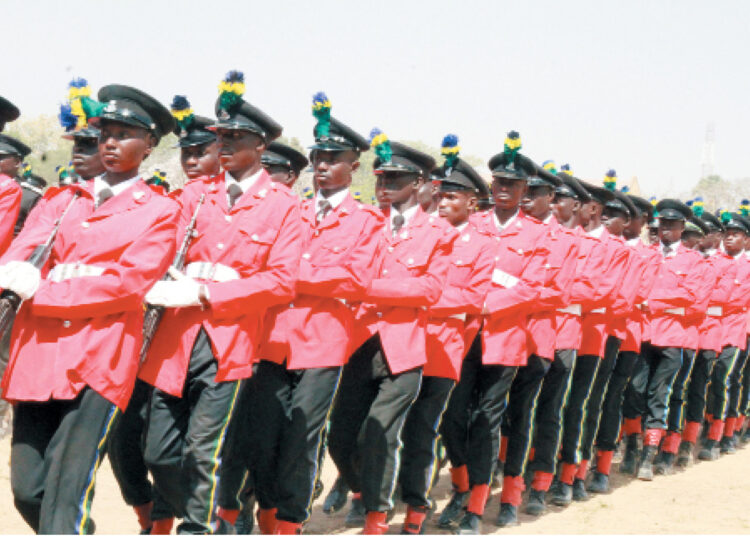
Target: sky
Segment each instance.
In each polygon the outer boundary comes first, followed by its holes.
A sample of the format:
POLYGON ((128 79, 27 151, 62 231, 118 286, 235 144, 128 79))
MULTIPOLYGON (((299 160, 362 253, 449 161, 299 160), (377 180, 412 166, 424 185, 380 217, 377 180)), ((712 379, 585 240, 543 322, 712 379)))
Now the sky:
POLYGON ((688 191, 701 177, 702 153, 708 124, 715 125, 715 172, 728 180, 749 177, 750 73, 750 2, 740 1, 513 1, 298 1, 86 1, 0 0, 3 16, 2 40, 5 46, 0 93, 17 104, 25 116, 56 113, 72 76, 86 77, 94 90, 109 83, 122 83, 142 89, 168 105, 175 93, 188 96, 196 113, 212 116, 218 83, 229 69, 245 72, 246 98, 284 125, 284 135, 298 137, 304 146, 312 143, 311 96, 324 90, 333 104, 332 114, 365 135, 376 125, 392 139, 419 140, 437 146, 447 132, 458 134, 463 152, 487 159, 500 150, 508 130, 520 131, 524 153, 540 163, 551 158, 559 165, 569 162, 576 176, 598 182, 611 167, 624 183, 636 175, 645 196, 688 191))

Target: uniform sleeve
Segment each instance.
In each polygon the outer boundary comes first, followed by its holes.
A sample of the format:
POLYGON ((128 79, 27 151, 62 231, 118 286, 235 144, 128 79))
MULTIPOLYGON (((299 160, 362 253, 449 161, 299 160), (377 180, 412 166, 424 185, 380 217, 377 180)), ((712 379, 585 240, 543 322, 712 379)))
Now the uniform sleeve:
POLYGON ((549 254, 545 265, 546 279, 540 298, 538 307, 548 310, 553 310, 568 305, 573 278, 576 266, 577 245, 574 241, 566 239, 561 233, 558 237, 549 237, 549 254))
POLYGON ((597 287, 598 278, 600 274, 599 265, 600 263, 592 253, 597 250, 594 247, 585 254, 580 251, 584 248, 580 248, 575 263, 576 271, 571 286, 569 304, 581 305, 584 310, 592 309, 596 307, 595 299, 597 287))
MULTIPOLYGON (((21 188, 16 185, 14 181, 9 183, 0 192, 0 254, 6 251, 13 238, 14 228, 20 209, 22 193, 21 188)), ((12 179, 5 179, 11 182, 12 179)))
POLYGON ((249 311, 262 311, 272 306, 291 301, 294 296, 296 279, 298 275, 302 243, 302 225, 298 204, 290 204, 280 226, 280 231, 269 252, 265 268, 251 276, 232 281, 207 283, 210 304, 213 317, 217 319, 235 318, 244 315, 249 311))
POLYGON ((628 313, 633 309, 638 293, 641 268, 642 266, 639 257, 634 250, 624 245, 621 247, 627 253, 627 261, 621 276, 621 282, 617 289, 614 300, 612 304, 612 312, 616 315, 624 315, 628 313))
POLYGON ((443 291, 437 303, 430 308, 430 314, 441 317, 464 313, 476 315, 481 313, 484 301, 491 282, 491 277, 494 264, 494 241, 488 240, 483 243, 476 260, 472 267, 467 286, 447 286, 443 291))
POLYGON ((600 275, 595 294, 595 301, 605 307, 611 307, 616 301, 618 297, 628 265, 630 259, 627 251, 623 248, 614 248, 611 253, 610 262, 601 267, 600 275))
POLYGON ((429 307, 437 302, 442 292, 447 276, 450 259, 450 254, 456 237, 455 233, 445 233, 437 240, 435 248, 431 254, 427 270, 421 275, 412 277, 394 278, 377 278, 373 280, 367 294, 366 301, 376 304, 405 307, 429 307))
POLYGON ((643 268, 639 283, 639 288, 637 297, 638 303, 642 303, 647 300, 650 293, 655 283, 657 274, 659 269, 660 257, 656 254, 650 254, 652 255, 647 255, 642 264, 643 268))
MULTIPOLYGON (((668 285, 660 284, 658 280, 655 284, 649 299, 649 309, 653 312, 660 312, 666 309, 678 307, 690 307, 699 297, 699 290, 702 284, 703 271, 696 262, 687 272, 681 275, 677 275, 677 285, 668 285)), ((661 269, 666 270, 670 269, 667 264, 662 264, 661 269)), ((663 278, 673 280, 671 276, 663 278)))
POLYGON ((377 253, 379 241, 382 235, 383 221, 374 217, 369 217, 357 242, 343 263, 331 266, 313 266, 304 256, 300 263, 299 278, 297 282, 297 289, 299 293, 317 296, 339 298, 351 301, 359 301, 363 299, 375 273, 375 265, 373 261, 377 253))
POLYGON ((730 305, 737 275, 737 266, 733 263, 726 262, 715 265, 715 269, 719 272, 719 276, 713 289, 712 288, 709 304, 719 306, 725 309, 730 305))
POLYGON ((117 260, 107 265, 103 274, 95 277, 77 277, 58 282, 43 280, 32 301, 32 310, 36 315, 59 318, 83 318, 98 317, 141 309, 146 292, 162 277, 174 256, 176 227, 178 216, 174 203, 164 203, 165 209, 158 213, 147 231, 134 239, 117 260))
POLYGON ((492 287, 489 291, 485 303, 485 308, 489 315, 506 315, 523 310, 525 314, 546 309, 540 306, 540 297, 543 291, 546 278, 546 263, 549 252, 542 239, 540 244, 534 249, 529 261, 517 283, 510 287, 492 287))
POLYGON ((698 264, 697 270, 702 274, 700 277, 700 284, 697 288, 697 299, 686 311, 686 316, 701 316, 706 313, 712 290, 717 282, 717 273, 713 265, 703 258, 698 264))

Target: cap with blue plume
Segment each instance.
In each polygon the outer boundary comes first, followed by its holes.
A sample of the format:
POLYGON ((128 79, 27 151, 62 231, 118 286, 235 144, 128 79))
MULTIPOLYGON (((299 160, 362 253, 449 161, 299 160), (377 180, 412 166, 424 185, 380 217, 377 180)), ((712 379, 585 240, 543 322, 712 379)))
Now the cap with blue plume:
POLYGON ((447 134, 443 139, 441 145, 441 153, 445 159, 443 166, 446 178, 449 174, 450 175, 458 160, 460 151, 459 140, 458 136, 454 134, 447 134))
POLYGON ((29 177, 32 173, 32 168, 31 164, 27 162, 23 162, 20 168, 22 178, 23 177, 29 177))
POLYGON ((68 84, 68 102, 60 106, 60 111, 58 116, 61 124, 67 133, 82 129, 87 127, 90 120, 99 116, 106 105, 91 98, 91 90, 85 78, 75 78, 68 84))
POLYGON ((547 160, 543 162, 542 167, 546 170, 556 176, 558 171, 555 162, 552 160, 547 160))
POLYGON ((194 122, 195 116, 192 108, 187 98, 181 95, 175 95, 171 104, 171 114, 175 119, 181 134, 186 132, 194 122))
POLYGON ((392 150, 390 142, 386 134, 382 132, 379 128, 373 128, 370 133, 369 142, 377 157, 384 163, 388 163, 392 161, 392 150))
POLYGON ((722 224, 726 224, 730 222, 732 220, 732 216, 730 212, 728 210, 721 208, 717 210, 719 218, 722 223, 722 224))
POLYGON ((620 192, 625 193, 627 193, 626 194, 630 192, 630 187, 626 185, 625 185, 621 187, 620 192))
POLYGON ((313 95, 312 108, 313 115, 317 121, 317 123, 314 130, 316 139, 322 138, 326 138, 330 135, 331 115, 331 103, 327 96, 324 92, 320 91, 313 95))
POLYGON ((240 71, 232 70, 227 73, 225 77, 220 83, 218 87, 220 93, 219 108, 224 111, 230 113, 236 105, 240 102, 245 91, 244 74, 240 71))
POLYGON ((312 199, 314 196, 314 192, 312 187, 308 186, 306 186, 302 191, 302 195, 304 199, 312 199))
POLYGON ((704 202, 702 197, 698 195, 692 202, 691 209, 694 215, 699 218, 703 215, 704 211, 704 202))
POLYGON ((508 163, 513 163, 517 154, 522 147, 520 135, 517 131, 511 130, 507 135, 504 141, 504 151, 508 158, 508 163))
POLYGON ((570 164, 566 164, 568 163, 564 164, 560 167, 560 171, 572 176, 573 176, 573 172, 572 172, 570 164))
POLYGON ((616 190, 617 178, 616 171, 613 169, 611 169, 606 172, 603 182, 605 188, 609 190, 614 192, 616 190))
POLYGON ((354 191, 353 194, 353 199, 359 202, 362 202, 362 195, 360 191, 354 191))
POLYGON ((746 199, 742 199, 738 211, 741 216, 746 217, 750 214, 750 200, 746 199))
POLYGON ((65 183, 67 179, 71 179, 73 176, 72 165, 67 165, 69 166, 61 165, 56 166, 55 170, 58 177, 58 181, 61 183, 65 183))

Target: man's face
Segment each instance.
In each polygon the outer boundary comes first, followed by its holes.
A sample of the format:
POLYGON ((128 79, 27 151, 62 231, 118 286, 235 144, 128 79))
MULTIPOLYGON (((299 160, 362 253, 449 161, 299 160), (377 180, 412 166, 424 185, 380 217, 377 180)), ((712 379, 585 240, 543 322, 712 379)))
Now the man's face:
POLYGON ((183 147, 182 146, 180 158, 182 168, 189 180, 192 180, 204 176, 214 176, 220 172, 219 151, 219 146, 218 141, 183 147))
POLYGON ((632 218, 623 231, 623 235, 627 240, 631 240, 640 236, 644 222, 644 218, 643 213, 637 216, 632 218))
POLYGON ((427 181, 422 184, 417 193, 418 202, 425 211, 432 205, 433 201, 439 198, 440 192, 439 183, 436 181, 427 181))
POLYGON ((265 150, 266 146, 264 141, 258 134, 245 130, 230 129, 218 128, 216 131, 219 150, 219 162, 223 168, 233 174, 241 174, 259 164, 262 154, 265 150))
POLYGON ((649 243, 653 245, 658 244, 660 239, 659 236, 659 232, 658 227, 655 227, 649 226, 648 231, 648 235, 649 243))
POLYGON ((660 218, 658 231, 660 240, 663 244, 670 245, 679 241, 685 226, 684 220, 666 219, 660 218))
POLYGON ((394 204, 399 205, 409 200, 423 184, 423 180, 417 175, 413 173, 406 173, 395 171, 386 171, 377 175, 376 186, 376 194, 379 202, 383 204, 394 204))
POLYGON ((492 192, 495 203, 496 210, 516 210, 520 205, 521 200, 526 192, 527 188, 527 184, 526 180, 509 178, 500 176, 493 178, 492 187, 492 192))
POLYGON ((97 138, 74 136, 71 160, 76 173, 80 177, 85 180, 88 180, 102 174, 105 170, 98 148, 99 142, 97 138))
POLYGON ((451 225, 456 226, 466 222, 471 214, 476 210, 477 198, 475 194, 468 190, 462 190, 460 191, 439 191, 439 199, 438 212, 439 216, 446 219, 451 225))
POLYGON ((577 212, 579 211, 581 206, 580 201, 572 197, 556 195, 553 201, 552 209, 556 219, 560 222, 566 222, 572 219, 577 212))
POLYGON ((547 186, 534 186, 528 188, 521 201, 521 209, 528 215, 540 220, 542 220, 549 215, 554 194, 552 188, 547 186))
POLYGON ((629 217, 618 210, 613 209, 609 207, 605 207, 602 214, 602 223, 610 233, 616 236, 622 236, 624 230, 630 221, 629 217))
POLYGON ((700 244, 700 250, 705 252, 712 249, 716 249, 721 242, 722 237, 721 232, 716 231, 709 233, 701 239, 700 244))
POLYGON ((22 160, 16 155, 0 155, 0 174, 4 174, 13 177, 17 176, 22 160))
POLYGON ((703 236, 698 233, 690 231, 691 232, 683 232, 681 239, 682 243, 686 248, 691 249, 698 249, 699 246, 703 237, 703 236))
POLYGON ((744 232, 736 229, 728 229, 724 234, 724 248, 729 255, 734 256, 742 252, 744 248, 747 237, 744 232))
POLYGON ((148 157, 156 143, 155 137, 145 129, 113 121, 102 121, 100 135, 98 143, 98 151, 103 165, 108 172, 119 173, 130 171, 138 168, 143 160, 148 157))
POLYGON ((314 150, 310 156, 314 174, 313 179, 318 188, 324 192, 331 191, 338 191, 350 186, 353 174, 359 167, 358 155, 353 151, 326 151, 314 150))
POLYGON ((592 200, 582 204, 579 213, 580 218, 582 226, 586 226, 600 213, 602 206, 596 201, 592 200))
POLYGON ((290 188, 295 184, 299 176, 290 168, 282 165, 270 165, 265 167, 271 180, 278 183, 283 184, 290 188))

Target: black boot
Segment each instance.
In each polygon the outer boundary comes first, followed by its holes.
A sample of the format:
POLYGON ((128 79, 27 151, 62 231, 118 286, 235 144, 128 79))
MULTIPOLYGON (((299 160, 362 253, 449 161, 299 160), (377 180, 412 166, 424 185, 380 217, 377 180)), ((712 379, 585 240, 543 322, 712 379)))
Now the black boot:
POLYGON ((719 448, 716 441, 714 440, 707 439, 704 443, 701 449, 698 454, 698 459, 704 461, 713 461, 719 459, 719 448))
POLYGON ((587 490, 590 492, 600 494, 607 493, 609 490, 609 476, 599 472, 595 471, 592 478, 587 487, 587 490))
POLYGON ((496 525, 500 527, 504 527, 518 524, 517 507, 507 503, 501 503, 499 512, 498 516, 496 520, 496 525))
POLYGON ((464 508, 470 496, 470 492, 458 492, 454 491, 448 503, 443 511, 440 515, 438 522, 438 526, 442 528, 449 528, 460 518, 464 511, 464 508))
POLYGON ((323 506, 323 512, 327 514, 332 514, 342 509, 346 504, 349 488, 341 475, 339 475, 333 485, 330 491, 326 497, 323 506))
POLYGON ((733 437, 731 436, 724 436, 721 440, 719 445, 721 454, 732 454, 736 453, 736 448, 734 444, 733 437))
POLYGON ((361 498, 352 498, 350 509, 345 518, 345 525, 348 527, 363 527, 366 519, 366 510, 362 501, 361 498))
POLYGON ((694 446, 693 443, 686 441, 682 441, 678 450, 678 453, 676 461, 676 466, 680 468, 684 468, 689 466, 693 461, 693 450, 694 446))
POLYGON ((635 473, 637 465, 638 449, 638 438, 636 434, 632 434, 627 436, 624 456, 619 468, 620 473, 633 475, 635 473))
POLYGON ((573 490, 572 485, 560 482, 557 488, 553 494, 552 499, 553 504, 560 506, 568 506, 572 502, 573 494, 573 490))
POLYGON ((638 470, 637 477, 639 480, 649 481, 653 480, 653 458, 655 457, 657 450, 657 446, 645 446, 643 449, 641 462, 638 470))
POLYGON ((658 462, 654 464, 653 469, 654 474, 665 475, 669 475, 674 473, 674 468, 675 454, 667 452, 662 452, 658 462))
POLYGON ((536 490, 532 488, 529 493, 525 510, 525 513, 534 516, 540 516, 546 511, 545 496, 546 495, 545 491, 536 490))
POLYGON ((481 516, 472 512, 467 511, 461 520, 455 532, 457 534, 480 534, 481 524, 481 516))
POLYGON ((588 493, 586 492, 584 480, 575 478, 572 488, 572 496, 573 500, 578 501, 585 501, 589 499, 588 493))

